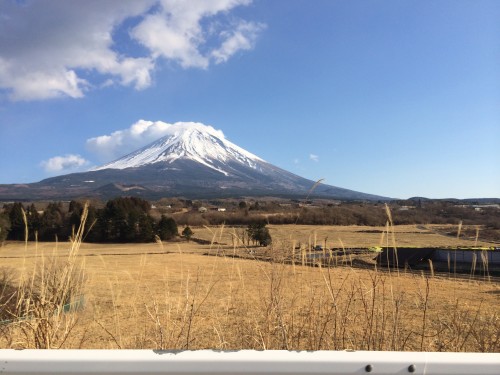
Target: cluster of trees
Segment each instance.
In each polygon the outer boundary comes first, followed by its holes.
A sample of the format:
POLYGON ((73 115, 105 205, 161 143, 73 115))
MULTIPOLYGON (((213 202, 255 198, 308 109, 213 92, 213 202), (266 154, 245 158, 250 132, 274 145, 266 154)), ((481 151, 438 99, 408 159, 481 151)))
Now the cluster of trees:
POLYGON ((38 212, 34 204, 24 208, 23 203, 15 203, 4 206, 4 212, 2 215, 3 226, 0 222, 1 230, 6 238, 3 239, 18 240, 24 240, 27 233, 29 239, 34 239, 35 234, 41 240, 49 238, 53 241, 56 236, 67 232, 70 236, 73 223, 79 223, 81 212, 78 214, 74 204, 70 204, 69 212, 64 212, 61 203, 49 203, 42 215, 38 212))
POLYGON ((267 227, 266 228, 266 223, 262 222, 252 224, 248 225, 247 231, 248 237, 252 241, 254 245, 258 244, 261 246, 267 246, 271 244, 272 240, 271 236, 267 227))
POLYGON ((143 199, 134 197, 129 198, 118 198, 108 201, 103 209, 95 210, 90 207, 88 219, 89 224, 93 226, 85 240, 92 242, 111 242, 115 243, 124 242, 149 242, 154 241, 156 235, 162 240, 169 240, 178 235, 178 229, 175 220, 163 215, 157 223, 150 214, 151 204, 143 199))
MULTIPOLYGON (((248 238, 259 244, 265 244, 268 240, 261 226, 263 220, 270 224, 346 225, 384 226, 388 219, 384 203, 341 202, 329 203, 270 201, 266 200, 250 202, 240 201, 213 201, 207 202, 215 207, 230 206, 226 212, 210 211, 201 214, 197 209, 203 202, 174 199, 155 202, 160 207, 151 213, 151 203, 139 198, 117 198, 104 203, 99 203, 99 208, 90 205, 86 227, 92 227, 84 240, 91 242, 145 242, 154 241, 156 235, 164 241, 178 236, 178 226, 227 225, 248 227, 248 238), (170 212, 176 212, 175 221, 172 217, 164 216, 170 212)), ((40 241, 52 241, 56 238, 67 239, 79 224, 83 205, 73 200, 68 206, 57 203, 49 203, 42 213, 38 212, 33 204, 25 207, 20 203, 7 204, 0 216, 0 242, 6 239, 17 240, 24 240, 25 232, 25 217, 28 225, 29 240, 33 240, 36 232, 40 241)), ((500 239, 500 219, 498 207, 483 207, 477 210, 471 205, 464 205, 460 202, 437 200, 421 200, 394 201, 389 204, 394 224, 447 224, 482 225, 482 234, 492 239, 500 239)), ((190 228, 181 234, 187 239, 191 238, 192 232, 190 228)))
MULTIPOLYGON (((126 197, 109 200, 103 208, 98 209, 93 206, 89 206, 86 227, 89 228, 84 241, 91 242, 154 242, 156 235, 162 240, 170 240, 179 235, 177 224, 173 218, 162 215, 159 220, 155 220, 150 214, 151 204, 143 199, 132 197, 126 197)), ((81 202, 71 201, 68 209, 64 211, 62 203, 50 203, 42 213, 38 212, 33 204, 25 208, 21 203, 15 203, 4 206, 4 212, 0 218, 0 240, 24 240, 27 232, 29 240, 52 241, 57 238, 68 239, 80 224, 83 208, 81 202)))

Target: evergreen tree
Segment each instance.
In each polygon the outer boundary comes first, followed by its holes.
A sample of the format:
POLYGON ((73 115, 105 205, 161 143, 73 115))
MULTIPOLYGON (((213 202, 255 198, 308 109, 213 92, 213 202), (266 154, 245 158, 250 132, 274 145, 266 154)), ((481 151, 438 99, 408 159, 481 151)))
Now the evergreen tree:
POLYGON ((158 236, 159 236, 161 240, 170 240, 174 238, 176 236, 178 236, 178 229, 177 224, 173 218, 162 215, 157 227, 158 236))
POLYGON ((9 233, 10 227, 10 222, 9 217, 5 214, 0 214, 0 244, 7 239, 7 237, 9 233))
POLYGON ((58 202, 56 203, 49 203, 42 216, 40 222, 40 231, 39 236, 40 240, 45 241, 54 241, 56 238, 66 240, 70 235, 67 231, 65 227, 65 216, 63 212, 62 203, 58 202))
POLYGON ((103 224, 103 241, 108 242, 126 242, 127 238, 127 233, 129 232, 128 215, 124 205, 120 202, 116 200, 112 200, 107 202, 105 209, 103 210, 101 219, 103 224))
POLYGON ((83 211, 83 205, 81 202, 72 200, 71 202, 70 200, 68 211, 69 213, 73 213, 75 212, 81 215, 81 214, 83 211))
POLYGON ((155 232, 154 229, 155 224, 153 218, 148 215, 144 215, 139 218, 138 227, 138 231, 137 238, 134 240, 137 242, 150 242, 154 241, 155 232))
POLYGON ((29 238, 33 240, 35 239, 35 233, 39 233, 40 229, 41 221, 41 217, 36 208, 34 204, 32 203, 28 208, 26 213, 27 217, 29 232, 29 238))
POLYGON ((22 203, 16 202, 7 208, 8 215, 10 223, 10 230, 8 235, 8 239, 13 240, 17 240, 21 241, 25 239, 25 230, 26 232, 25 224, 23 216, 24 207, 22 203))
POLYGON ((194 233, 189 226, 186 226, 182 232, 182 236, 189 242, 194 233))

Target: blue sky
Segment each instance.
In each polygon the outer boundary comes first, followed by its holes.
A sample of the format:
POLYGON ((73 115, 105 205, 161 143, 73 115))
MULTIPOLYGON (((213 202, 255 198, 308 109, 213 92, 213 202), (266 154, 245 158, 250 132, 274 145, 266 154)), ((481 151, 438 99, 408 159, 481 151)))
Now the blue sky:
POLYGON ((325 183, 368 193, 401 198, 424 196, 432 198, 500 197, 500 1, 475 0, 395 1, 319 0, 225 0, 211 1, 151 0, 25 1, 1 0, 0 13, 0 183, 36 182, 46 177, 84 170, 108 161, 114 156, 93 145, 92 140, 101 136, 134 138, 113 151, 125 154, 148 138, 142 133, 133 133, 130 128, 141 120, 166 122, 195 121, 221 129, 229 140, 273 164, 313 180, 324 178, 325 183))

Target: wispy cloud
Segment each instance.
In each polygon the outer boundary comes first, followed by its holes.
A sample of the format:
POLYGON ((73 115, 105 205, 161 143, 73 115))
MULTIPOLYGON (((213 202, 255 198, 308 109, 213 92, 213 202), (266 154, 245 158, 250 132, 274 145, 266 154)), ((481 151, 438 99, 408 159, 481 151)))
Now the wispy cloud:
POLYGON ((238 51, 243 50, 248 50, 252 49, 259 33, 266 27, 262 23, 257 23, 241 21, 234 30, 222 32, 221 35, 225 39, 220 48, 213 50, 211 56, 215 59, 216 63, 220 63, 225 62, 238 51))
POLYGON ((66 96, 78 99, 95 87, 104 87, 113 84, 131 86, 138 90, 148 88, 152 82, 152 74, 160 58, 176 62, 183 68, 208 68, 211 63, 223 63, 239 51, 253 48, 258 34, 263 28, 262 24, 231 18, 231 22, 224 22, 233 8, 250 4, 250 0, 87 0, 76 5, 72 2, 55 0, 35 0, 28 2, 0 1, 0 90, 4 90, 12 100, 40 100, 66 96), (142 53, 134 53, 129 49, 118 49, 122 43, 137 43, 143 48, 142 53), (115 36, 125 22, 137 20, 123 34, 120 39, 115 36))
POLYGON ((90 165, 90 163, 79 155, 72 154, 68 154, 63 156, 57 156, 41 162, 40 164, 44 170, 48 173, 65 172, 69 172, 78 170, 82 168, 90 165))
POLYGON ((312 154, 309 155, 309 159, 315 162, 318 162, 319 160, 319 156, 315 154, 310 153, 312 154))

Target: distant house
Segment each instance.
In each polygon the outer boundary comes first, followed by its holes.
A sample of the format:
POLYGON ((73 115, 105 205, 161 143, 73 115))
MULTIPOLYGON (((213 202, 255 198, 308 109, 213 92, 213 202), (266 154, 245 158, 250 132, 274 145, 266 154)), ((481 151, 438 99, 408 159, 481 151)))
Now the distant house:
POLYGON ((475 210, 476 211, 481 211, 484 209, 500 209, 500 205, 498 204, 485 204, 481 205, 473 205, 473 207, 475 210))
POLYGON ((406 206, 401 206, 399 209, 399 211, 407 211, 414 208, 413 206, 408 206, 404 205, 406 206))
POLYGON ((225 212, 226 210, 226 208, 218 208, 217 211, 220 212, 225 212))

